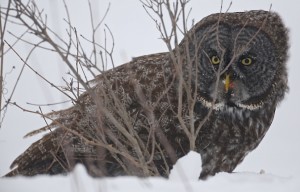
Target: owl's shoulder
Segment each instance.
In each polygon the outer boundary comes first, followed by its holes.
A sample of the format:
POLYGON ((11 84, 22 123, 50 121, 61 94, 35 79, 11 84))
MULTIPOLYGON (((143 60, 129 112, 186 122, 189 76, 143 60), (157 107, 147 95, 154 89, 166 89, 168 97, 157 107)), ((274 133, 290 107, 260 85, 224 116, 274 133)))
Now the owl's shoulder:
POLYGON ((149 73, 147 72, 152 71, 154 72, 162 69, 163 65, 169 62, 169 53, 167 52, 162 52, 164 53, 159 53, 146 55, 137 57, 133 57, 131 61, 127 63, 122 64, 122 65, 114 67, 96 76, 93 80, 89 81, 89 84, 92 86, 97 84, 105 80, 113 80, 117 78, 123 78, 131 76, 131 78, 133 78, 137 76, 142 75, 142 73, 149 73))

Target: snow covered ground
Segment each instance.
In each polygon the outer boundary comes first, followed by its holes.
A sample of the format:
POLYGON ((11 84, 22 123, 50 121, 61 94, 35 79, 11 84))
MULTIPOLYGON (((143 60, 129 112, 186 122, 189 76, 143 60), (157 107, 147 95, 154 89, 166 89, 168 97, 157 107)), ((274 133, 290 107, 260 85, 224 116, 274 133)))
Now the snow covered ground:
POLYGON ((205 181, 199 181, 198 177, 201 170, 200 166, 201 162, 200 155, 195 152, 190 152, 188 155, 180 159, 172 171, 169 179, 154 177, 156 178, 145 178, 143 179, 135 177, 122 177, 98 179, 94 179, 88 176, 85 169, 82 165, 78 165, 73 172, 67 176, 41 176, 30 178, 19 177, 17 178, 6 178, 0 180, 0 192, 19 192, 20 190, 34 192, 52 192, 56 191, 71 192, 94 192, 98 191, 109 192, 163 192, 191 192, 195 191, 224 192, 261 192, 259 191, 268 192, 295 192, 300 191, 300 177, 281 177, 266 173, 253 173, 245 172, 229 174, 227 173, 220 173, 213 177, 212 177, 205 181))
MULTIPOLYGON (((180 166, 181 170, 189 170, 184 173, 180 172, 179 176, 172 172, 169 180, 158 178, 139 179, 134 177, 126 177, 95 179, 88 177, 83 167, 78 166, 74 172, 68 176, 40 176, 32 178, 0 178, 0 192, 29 191, 138 191, 223 191, 285 191, 300 192, 300 123, 299 118, 300 100, 300 78, 299 74, 300 32, 299 16, 300 4, 298 0, 232 0, 231 12, 258 9, 268 10, 272 3, 272 10, 280 14, 290 31, 290 58, 288 62, 290 90, 286 98, 278 108, 272 126, 259 146, 251 153, 244 160, 236 169, 234 174, 221 173, 205 181, 197 181, 200 168, 199 156, 191 152, 188 157, 184 158, 185 163, 180 166), (260 174, 262 169, 266 173, 260 174)), ((95 14, 95 18, 101 18, 110 1, 112 6, 104 23, 108 24, 114 35, 115 43, 114 59, 116 64, 121 64, 129 61, 133 57, 165 51, 166 47, 159 38, 159 34, 153 22, 145 12, 139 1, 123 0, 91 0, 95 14)), ((14 107, 10 107, 0 130, 0 177, 8 172, 10 163, 32 143, 42 136, 42 134, 31 138, 22 139, 25 134, 37 128, 44 126, 44 120, 38 116, 26 113, 14 107)), ((33 110, 39 109, 26 103, 52 103, 62 101, 66 99, 26 68, 13 98, 19 104, 33 110)), ((68 71, 53 54, 38 52, 27 62, 53 83, 63 85, 62 78, 68 71)), ((61 36, 65 35, 66 23, 61 19, 66 17, 61 0, 44 0, 36 2, 48 13, 48 24, 61 36)), ((90 36, 90 27, 87 1, 75 1, 67 0, 72 21, 78 32, 86 36, 90 36)), ((212 13, 219 12, 221 0, 193 0, 189 3, 192 10, 190 17, 196 21, 212 13)), ((5 87, 8 95, 22 66, 13 53, 9 52, 5 57, 5 69, 7 74, 5 87), (13 65, 16 71, 9 73, 13 65)), ((66 104, 42 108, 44 112, 66 108, 66 104)), ((26 57, 26 46, 20 44, 15 47, 22 57, 26 57)), ((229 4, 231 0, 224 0, 224 10, 229 4)), ((6 41, 14 42, 13 36, 7 36, 6 41)), ((5 5, 7 0, 0 0, 1 7, 5 5)), ((9 31, 17 31, 9 27, 9 31)))

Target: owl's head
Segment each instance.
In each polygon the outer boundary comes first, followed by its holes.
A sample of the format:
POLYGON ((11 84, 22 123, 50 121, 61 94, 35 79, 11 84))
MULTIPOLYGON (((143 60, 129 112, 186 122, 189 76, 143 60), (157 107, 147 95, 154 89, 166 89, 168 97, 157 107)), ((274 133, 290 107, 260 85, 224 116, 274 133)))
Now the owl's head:
POLYGON ((193 71, 197 74, 194 78, 198 88, 198 99, 204 106, 211 107, 217 110, 225 106, 230 107, 245 108, 251 110, 258 109, 266 103, 271 103, 276 104, 281 101, 287 89, 287 76, 286 65, 288 45, 287 31, 280 18, 276 13, 265 11, 251 11, 247 12, 212 14, 202 20, 190 31, 181 44, 183 46, 188 42, 189 53, 191 57, 191 61, 195 63, 193 71))

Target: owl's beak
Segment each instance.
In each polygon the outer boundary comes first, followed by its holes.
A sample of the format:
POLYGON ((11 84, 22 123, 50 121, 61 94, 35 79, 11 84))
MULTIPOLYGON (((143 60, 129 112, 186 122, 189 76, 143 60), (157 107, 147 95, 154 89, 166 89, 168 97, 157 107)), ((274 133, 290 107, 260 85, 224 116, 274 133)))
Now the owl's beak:
POLYGON ((228 93, 230 86, 230 74, 226 74, 225 77, 224 85, 225 87, 225 93, 228 93))

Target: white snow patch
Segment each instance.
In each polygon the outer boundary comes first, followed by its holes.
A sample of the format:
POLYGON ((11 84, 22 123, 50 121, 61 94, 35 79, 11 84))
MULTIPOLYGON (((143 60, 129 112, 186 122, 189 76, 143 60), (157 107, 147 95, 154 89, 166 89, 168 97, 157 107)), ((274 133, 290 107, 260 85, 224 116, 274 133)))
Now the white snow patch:
POLYGON ((0 192, 17 192, 21 191, 40 192, 40 191, 47 192, 59 191, 66 192, 97 192, 101 191, 108 192, 167 192, 171 191, 174 192, 197 192, 201 191, 218 192, 242 192, 261 192, 271 191, 274 192, 300 192, 300 174, 294 177, 281 177, 270 174, 248 173, 220 173, 213 177, 210 177, 207 181, 198 180, 200 172, 201 166, 200 154, 191 151, 188 155, 178 160, 172 171, 169 179, 157 177, 145 178, 132 177, 96 178, 91 178, 87 173, 85 169, 82 165, 77 165, 73 172, 66 176, 61 175, 57 176, 48 176, 44 175, 33 177, 26 177, 4 178, 0 178, 0 192))
POLYGON ((198 181, 199 176, 202 169, 201 167, 202 163, 200 154, 193 151, 190 151, 187 155, 179 159, 176 163, 171 171, 169 178, 170 181, 198 181))

